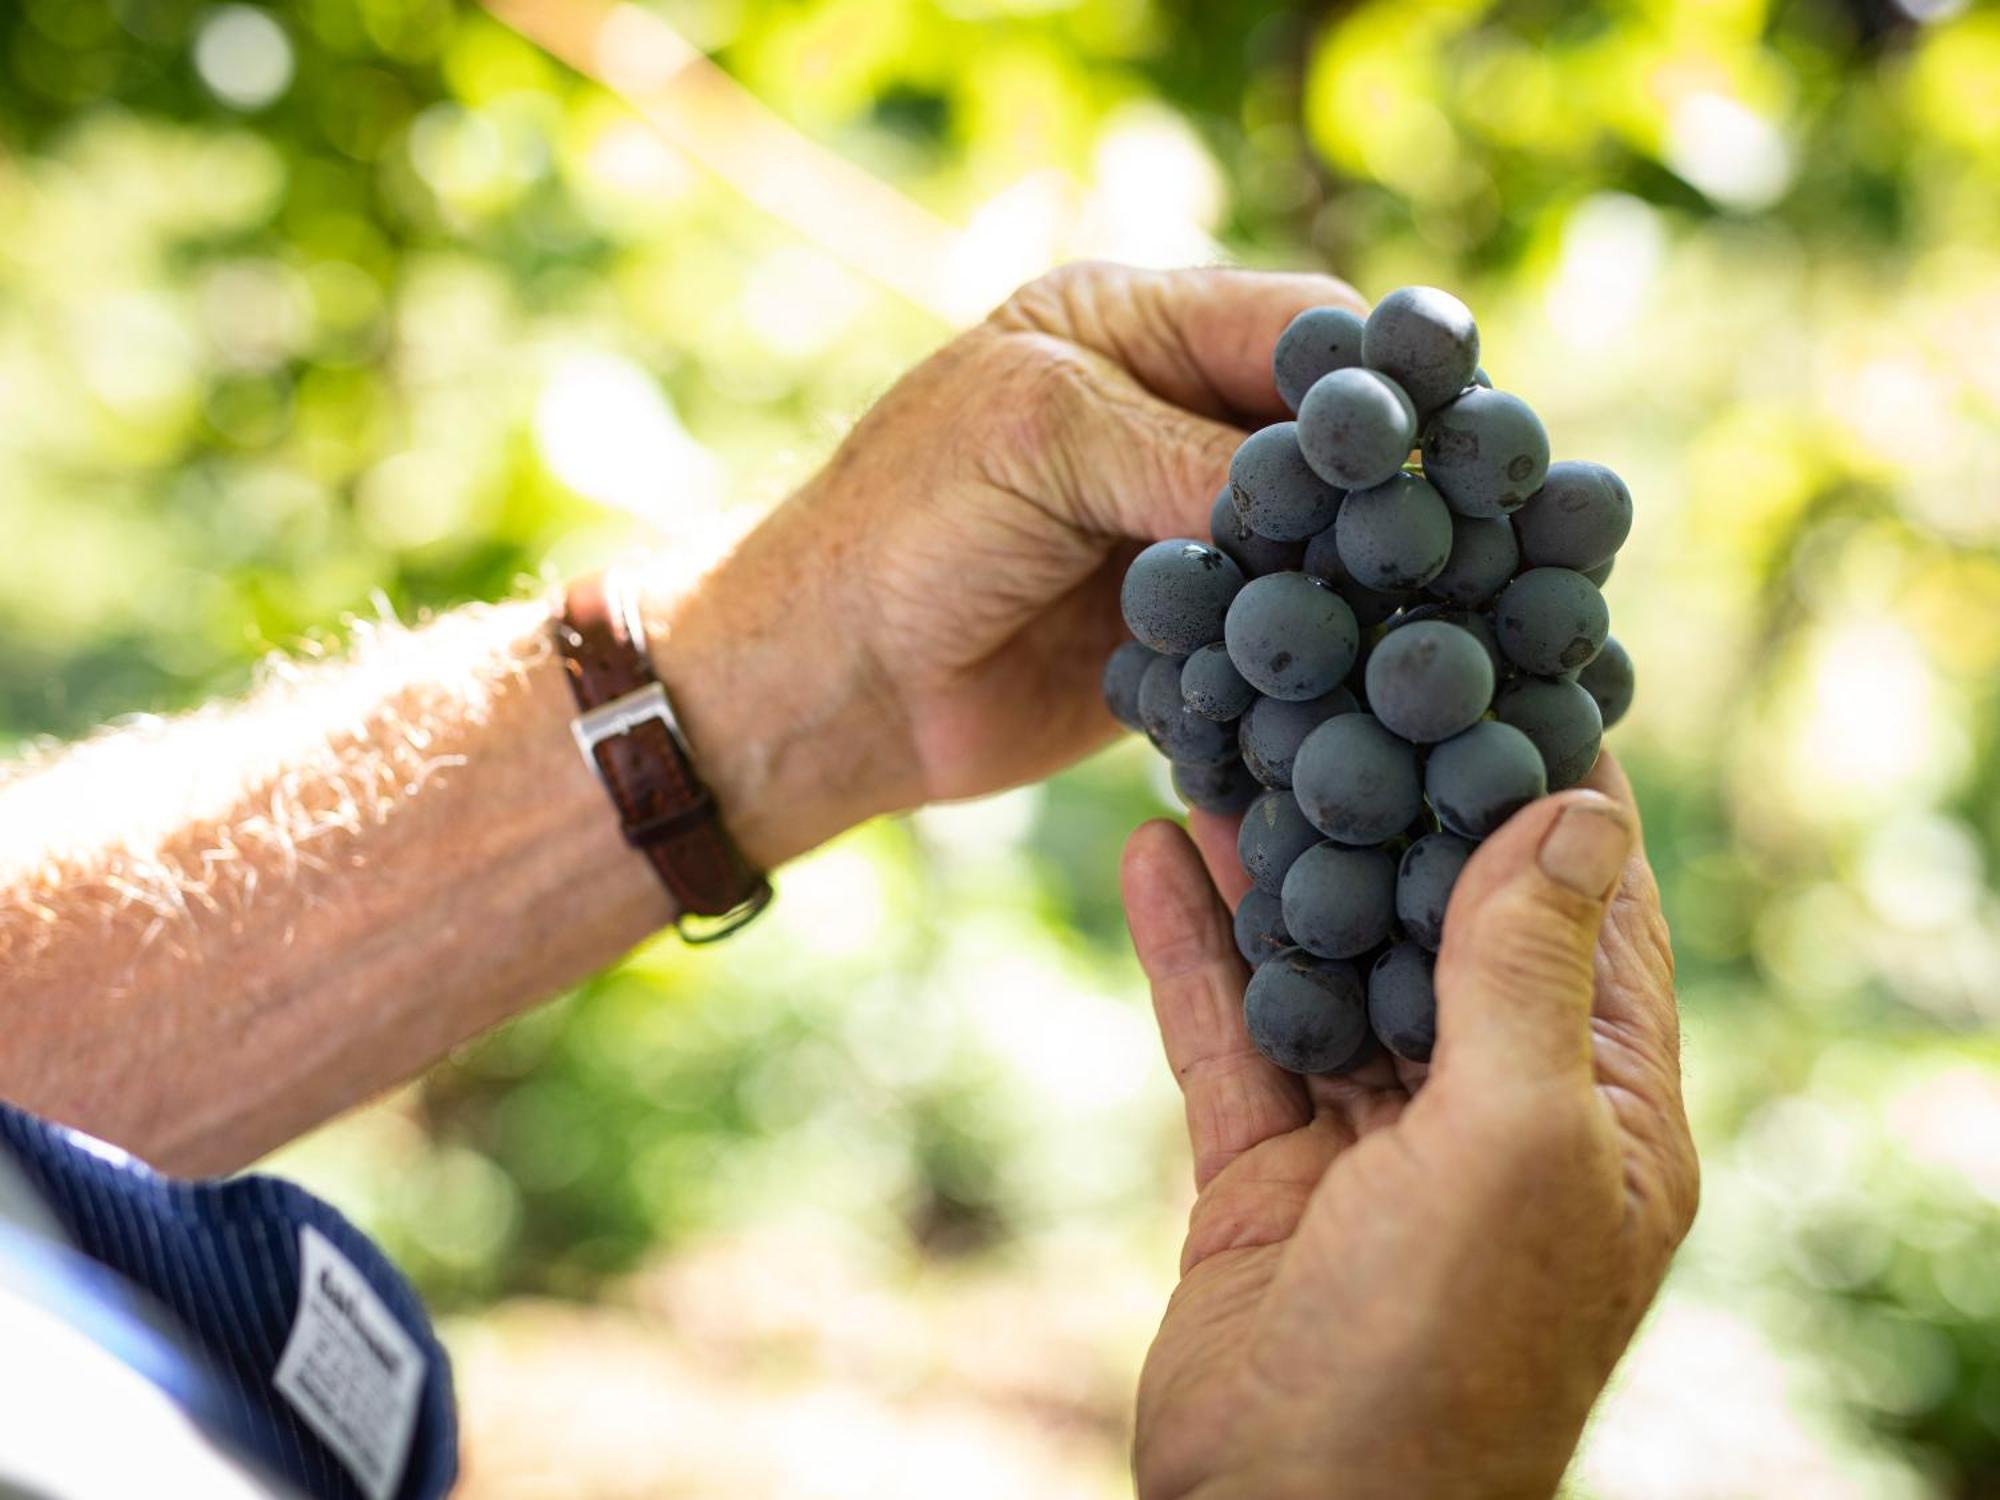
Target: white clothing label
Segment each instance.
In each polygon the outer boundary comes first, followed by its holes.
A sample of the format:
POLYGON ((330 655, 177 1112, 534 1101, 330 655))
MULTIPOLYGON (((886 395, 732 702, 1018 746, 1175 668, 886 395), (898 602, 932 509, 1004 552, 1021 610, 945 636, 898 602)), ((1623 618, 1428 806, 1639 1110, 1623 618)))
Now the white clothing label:
POLYGON ((374 1500, 390 1500, 403 1473, 425 1380, 426 1357, 362 1274, 322 1233, 307 1225, 300 1230, 301 1280, 297 1315, 272 1381, 275 1387, 342 1460, 360 1488, 374 1500))

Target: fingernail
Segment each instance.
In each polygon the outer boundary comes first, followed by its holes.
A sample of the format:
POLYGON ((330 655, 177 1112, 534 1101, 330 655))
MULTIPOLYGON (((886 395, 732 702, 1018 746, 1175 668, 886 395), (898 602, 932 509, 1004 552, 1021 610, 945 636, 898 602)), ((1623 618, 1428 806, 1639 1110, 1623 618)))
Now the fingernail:
POLYGON ((1542 840, 1537 861, 1546 875, 1556 882, 1593 899, 1603 899, 1618 878, 1630 851, 1631 835, 1627 824, 1613 809, 1589 803, 1568 806, 1542 840))

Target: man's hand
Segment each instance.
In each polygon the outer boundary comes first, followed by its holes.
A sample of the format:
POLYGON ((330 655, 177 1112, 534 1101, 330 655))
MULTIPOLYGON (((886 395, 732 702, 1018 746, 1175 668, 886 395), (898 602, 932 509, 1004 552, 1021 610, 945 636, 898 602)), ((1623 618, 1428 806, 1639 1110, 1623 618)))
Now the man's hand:
POLYGON ((1184 1090, 1198 1190, 1177 1288, 1141 1378, 1136 1452, 1139 1492, 1146 1499, 1550 1496, 1556 1488, 1591 1406, 1649 1304, 1696 1209, 1697 1165, 1681 1103, 1671 951, 1626 781, 1608 754, 1586 785, 1527 807, 1477 852, 1455 890, 1437 973, 1440 1039, 1427 1071, 1381 1057, 1354 1078, 1301 1080, 1268 1064, 1251 1048, 1240 1017, 1244 977, 1217 884, 1233 903, 1243 891, 1231 823, 1196 815, 1196 845, 1169 823, 1141 827, 1127 850, 1124 887, 1136 948, 1151 981, 1169 1061, 1184 1090))
MULTIPOLYGON (((349 660, 281 674, 248 702, 106 736, 67 756, 0 776, 0 1094, 184 1171, 231 1168, 434 1061, 453 1045, 600 968, 674 916, 669 900, 569 737, 574 705, 540 602, 457 610, 419 631, 377 630, 349 660)), ((1240 428, 1283 416, 1267 363, 1278 332, 1303 307, 1356 298, 1327 277, 1074 268, 1039 281, 902 380, 858 426, 829 466, 696 585, 642 590, 658 666, 726 819, 750 859, 772 867, 877 812, 1009 786, 1055 769, 1113 732, 1096 683, 1117 632, 1117 576, 1130 540, 1202 533, 1240 428)))
POLYGON ((1137 543, 1176 535, 1207 536, 1209 509, 1245 429, 1286 417, 1270 372, 1271 349, 1287 321, 1310 305, 1363 306, 1353 290, 1332 278, 1213 269, 1161 273, 1084 263, 1042 277, 903 379, 856 427, 827 468, 761 526, 700 589, 665 604, 661 666, 736 834, 753 858, 771 865, 876 812, 996 790, 1056 771, 1113 733, 1097 689, 1103 661, 1121 635, 1117 586, 1137 543))

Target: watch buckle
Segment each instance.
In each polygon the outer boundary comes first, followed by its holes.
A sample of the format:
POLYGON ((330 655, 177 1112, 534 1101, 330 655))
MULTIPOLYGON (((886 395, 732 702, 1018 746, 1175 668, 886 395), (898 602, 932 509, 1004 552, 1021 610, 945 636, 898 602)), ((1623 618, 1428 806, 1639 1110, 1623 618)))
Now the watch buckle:
POLYGON ((603 772, 594 752, 605 741, 631 732, 648 722, 657 721, 665 727, 677 746, 686 754, 686 745, 678 721, 661 683, 654 681, 595 707, 573 718, 570 725, 573 737, 585 761, 602 781, 603 772))

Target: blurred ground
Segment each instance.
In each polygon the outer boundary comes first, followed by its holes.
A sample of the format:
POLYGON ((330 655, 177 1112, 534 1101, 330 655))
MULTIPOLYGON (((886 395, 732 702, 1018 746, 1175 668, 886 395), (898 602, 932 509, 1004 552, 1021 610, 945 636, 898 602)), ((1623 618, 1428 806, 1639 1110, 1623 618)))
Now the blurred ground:
POLYGON ((819 1497, 1101 1496, 1129 1487, 1124 1460, 1132 1368, 1166 1288, 1164 1278, 1136 1279, 1125 1261, 1083 1247, 1053 1247, 1031 1265, 966 1272, 920 1268, 887 1277, 848 1264, 809 1229, 711 1245, 623 1288, 610 1311, 521 1302, 467 1331, 459 1344, 475 1464, 466 1492, 473 1496, 759 1494, 819 1497))

